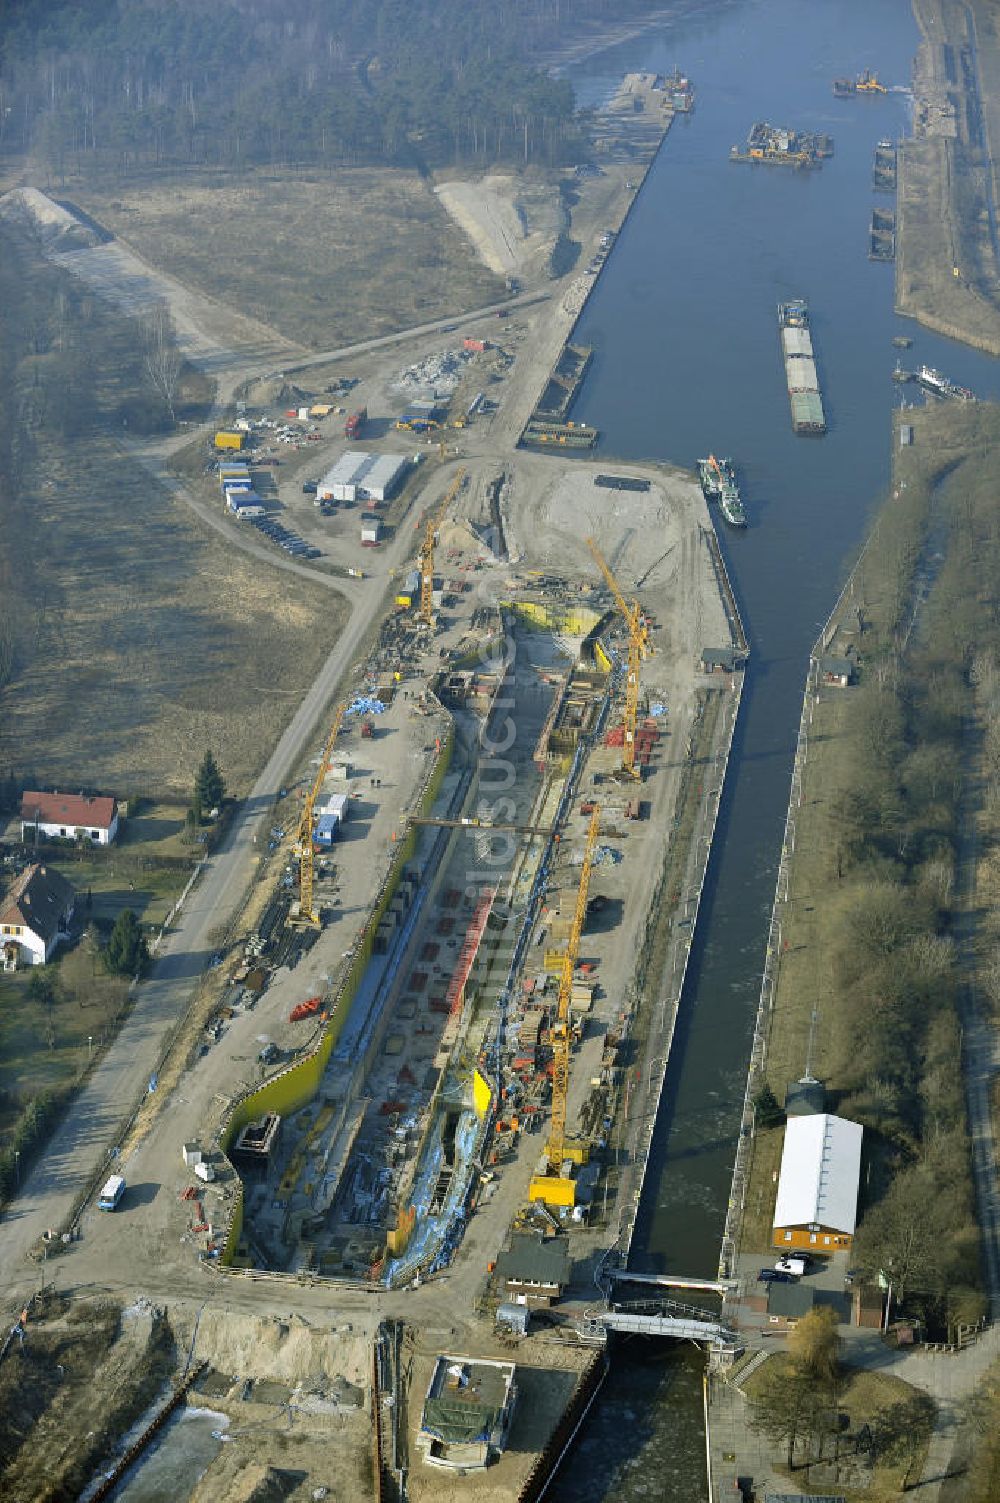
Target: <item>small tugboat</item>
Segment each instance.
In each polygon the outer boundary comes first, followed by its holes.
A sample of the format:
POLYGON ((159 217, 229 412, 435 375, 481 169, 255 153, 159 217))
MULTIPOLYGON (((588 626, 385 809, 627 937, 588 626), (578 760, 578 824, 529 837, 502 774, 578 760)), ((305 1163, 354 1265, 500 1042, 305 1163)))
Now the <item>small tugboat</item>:
POLYGON ((718 503, 727 522, 736 527, 746 527, 748 518, 743 507, 732 461, 728 458, 718 459, 712 454, 706 459, 699 459, 698 464, 699 477, 706 500, 718 503))

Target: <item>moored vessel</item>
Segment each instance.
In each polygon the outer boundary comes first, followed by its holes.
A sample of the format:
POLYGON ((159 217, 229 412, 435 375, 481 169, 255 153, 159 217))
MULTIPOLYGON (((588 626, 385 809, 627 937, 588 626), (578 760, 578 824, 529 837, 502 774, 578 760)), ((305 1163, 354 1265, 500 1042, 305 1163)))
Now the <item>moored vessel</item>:
POLYGON ((698 464, 699 477, 706 500, 718 502, 725 518, 732 526, 743 527, 747 526, 747 517, 742 501, 732 461, 728 458, 718 459, 711 453, 707 459, 699 459, 698 464))

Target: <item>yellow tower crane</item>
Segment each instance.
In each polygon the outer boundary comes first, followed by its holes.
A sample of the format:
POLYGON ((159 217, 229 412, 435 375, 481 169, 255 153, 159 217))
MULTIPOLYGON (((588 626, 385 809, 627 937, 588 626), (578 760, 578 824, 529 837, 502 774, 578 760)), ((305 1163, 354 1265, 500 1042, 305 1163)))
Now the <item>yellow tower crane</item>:
POLYGON ((347 705, 342 703, 336 711, 315 778, 306 796, 301 813, 297 839, 299 851, 299 903, 298 914, 294 922, 302 925, 316 928, 320 927, 320 920, 313 907, 314 854, 313 847, 313 823, 315 806, 324 784, 333 750, 347 705))
POLYGON ((642 775, 635 763, 636 739, 641 662, 650 650, 648 643, 648 630, 638 602, 634 600, 630 605, 625 599, 614 575, 593 539, 588 537, 586 541, 611 591, 628 630, 628 650, 623 742, 622 770, 628 777, 637 778, 642 775))
POLYGON ((421 583, 419 618, 421 622, 429 626, 433 624, 433 592, 435 535, 442 523, 449 507, 461 488, 465 477, 466 470, 462 467, 455 476, 440 504, 430 515, 426 523, 424 539, 419 555, 421 583))
POLYGON ((573 1206, 575 1197, 574 1180, 563 1176, 562 1167, 566 1158, 581 1163, 587 1161, 586 1145, 568 1139, 566 1132, 570 1047, 570 1006, 574 973, 585 918, 593 856, 598 834, 600 810, 595 804, 588 829, 574 915, 561 970, 556 1017, 550 1031, 553 1053, 551 1125, 546 1152, 547 1164, 545 1172, 534 1176, 529 1187, 529 1198, 552 1205, 573 1206))

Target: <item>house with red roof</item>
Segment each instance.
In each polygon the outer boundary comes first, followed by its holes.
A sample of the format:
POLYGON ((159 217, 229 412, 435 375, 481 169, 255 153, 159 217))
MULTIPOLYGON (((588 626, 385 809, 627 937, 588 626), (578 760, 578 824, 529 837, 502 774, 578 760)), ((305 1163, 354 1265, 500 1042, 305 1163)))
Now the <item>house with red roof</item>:
POLYGON ((22 796, 20 811, 21 837, 25 843, 43 839, 82 840, 93 844, 110 845, 118 833, 119 813, 115 797, 62 794, 58 792, 25 791, 22 796))

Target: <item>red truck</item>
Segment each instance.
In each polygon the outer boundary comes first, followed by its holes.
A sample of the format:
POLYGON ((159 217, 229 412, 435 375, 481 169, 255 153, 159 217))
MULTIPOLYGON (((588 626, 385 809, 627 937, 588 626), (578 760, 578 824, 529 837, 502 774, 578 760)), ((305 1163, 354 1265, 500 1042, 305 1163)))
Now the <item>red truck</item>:
POLYGON ((352 440, 360 437, 362 429, 368 418, 367 408, 364 407, 348 416, 345 426, 345 437, 352 440))

